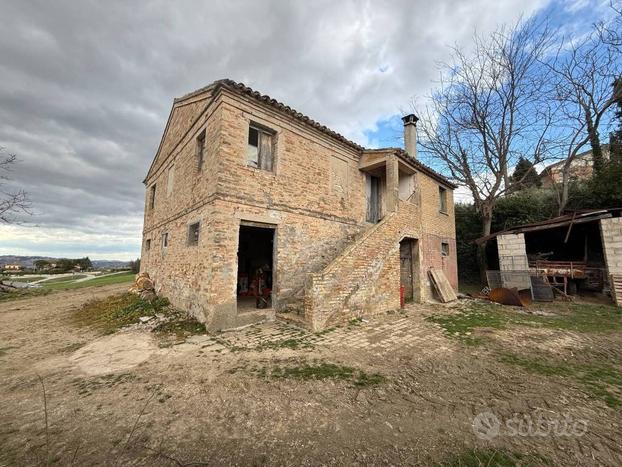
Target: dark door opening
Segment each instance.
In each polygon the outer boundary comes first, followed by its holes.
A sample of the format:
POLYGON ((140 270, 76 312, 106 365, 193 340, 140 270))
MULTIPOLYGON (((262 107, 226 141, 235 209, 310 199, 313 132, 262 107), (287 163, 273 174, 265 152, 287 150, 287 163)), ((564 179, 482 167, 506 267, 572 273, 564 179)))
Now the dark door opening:
POLYGON ((275 228, 241 225, 239 236, 237 290, 237 298, 238 312, 250 311, 259 308, 272 308, 274 237, 275 228))
POLYGON ((407 238, 400 241, 400 284, 404 289, 404 295, 405 301, 412 301, 418 298, 417 282, 418 272, 418 252, 416 248, 416 240, 407 238))
POLYGON ((367 221, 370 222, 375 223, 379 222, 380 218, 380 178, 376 176, 369 175, 368 193, 367 202, 367 221))

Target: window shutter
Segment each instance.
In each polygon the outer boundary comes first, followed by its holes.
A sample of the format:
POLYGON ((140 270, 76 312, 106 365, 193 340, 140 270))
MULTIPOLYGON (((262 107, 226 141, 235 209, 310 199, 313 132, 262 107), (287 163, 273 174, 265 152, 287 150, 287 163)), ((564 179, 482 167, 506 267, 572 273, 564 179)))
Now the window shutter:
POLYGON ((259 168, 270 171, 272 171, 273 163, 272 135, 267 134, 259 131, 259 168))

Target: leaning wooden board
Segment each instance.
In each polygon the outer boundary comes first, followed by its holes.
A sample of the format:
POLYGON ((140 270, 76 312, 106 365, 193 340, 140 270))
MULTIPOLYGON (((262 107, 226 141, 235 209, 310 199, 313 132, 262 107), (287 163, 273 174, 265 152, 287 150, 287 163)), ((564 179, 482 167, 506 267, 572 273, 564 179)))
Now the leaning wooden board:
POLYGON ((617 306, 622 306, 622 275, 618 275, 610 274, 610 281, 612 297, 614 302, 617 306))
POLYGON ((452 301, 457 300, 457 296, 455 292, 444 274, 442 270, 439 270, 434 268, 430 268, 429 273, 435 290, 441 302, 445 303, 452 301))

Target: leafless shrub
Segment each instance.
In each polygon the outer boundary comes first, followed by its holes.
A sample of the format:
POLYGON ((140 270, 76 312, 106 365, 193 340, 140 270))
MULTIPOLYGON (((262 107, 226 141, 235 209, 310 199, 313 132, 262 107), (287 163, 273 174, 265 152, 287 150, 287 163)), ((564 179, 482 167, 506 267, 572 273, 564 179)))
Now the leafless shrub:
MULTIPOLYGON (((9 178, 7 174, 10 173, 13 167, 17 161, 17 157, 13 154, 10 154, 0 157, 0 223, 11 224, 17 221, 16 215, 21 213, 30 215, 31 202, 27 193, 21 189, 14 191, 4 190, 2 181, 6 182, 9 178)), ((4 150, 0 147, 0 153, 4 150)))

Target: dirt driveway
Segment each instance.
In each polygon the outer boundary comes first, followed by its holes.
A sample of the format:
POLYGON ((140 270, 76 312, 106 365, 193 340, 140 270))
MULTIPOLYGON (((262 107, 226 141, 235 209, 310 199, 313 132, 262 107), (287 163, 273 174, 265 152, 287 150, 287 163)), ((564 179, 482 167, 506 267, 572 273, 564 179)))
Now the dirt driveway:
POLYGON ((478 329, 478 342, 452 337, 452 330, 423 318, 430 315, 452 317, 459 309, 436 306, 410 306, 405 313, 386 315, 319 334, 311 334, 283 324, 271 323, 215 335, 197 335, 171 345, 138 328, 101 337, 94 329, 75 327, 70 318, 77 306, 90 299, 124 291, 126 285, 68 291, 0 304, 0 465, 32 465, 50 460, 60 464, 203 465, 426 465, 440 463, 459 465, 488 456, 509 456, 523 464, 596 465, 622 465, 622 413, 612 400, 600 396, 589 378, 532 369, 515 355, 552 355, 560 361, 583 366, 585 354, 619 363, 622 354, 620 332, 589 333, 530 326, 478 329), (518 420, 556 422, 557 433, 510 429, 518 420), (41 376, 46 388, 48 430, 46 435, 41 376))

